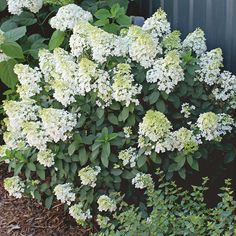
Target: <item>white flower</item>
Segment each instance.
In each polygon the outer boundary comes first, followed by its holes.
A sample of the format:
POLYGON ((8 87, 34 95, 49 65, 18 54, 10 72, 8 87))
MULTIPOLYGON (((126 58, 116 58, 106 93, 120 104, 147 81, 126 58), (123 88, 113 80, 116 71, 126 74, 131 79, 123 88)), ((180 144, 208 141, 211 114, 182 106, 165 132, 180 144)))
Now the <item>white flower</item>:
POLYGON ((162 53, 162 50, 159 44, 159 43, 158 39, 154 39, 148 32, 144 31, 141 27, 137 26, 130 26, 126 37, 128 42, 129 48, 129 55, 133 61, 135 61, 145 68, 148 68, 152 66, 154 62, 154 60, 157 55, 157 54, 162 53))
POLYGON ((25 122, 22 126, 22 134, 23 134, 26 141, 31 147, 35 147, 39 150, 45 150, 47 146, 47 142, 49 142, 50 141, 48 136, 45 131, 42 127, 42 125, 39 121, 35 122, 36 121, 31 121, 29 122, 25 122))
POLYGON ((15 14, 20 15, 25 7, 27 9, 34 13, 36 13, 42 8, 43 4, 43 0, 7 0, 8 7, 8 11, 12 14, 15 14))
POLYGON ((235 124, 233 119, 230 115, 224 114, 216 114, 212 112, 208 112, 200 115, 198 119, 196 124, 199 129, 201 132, 201 136, 210 141, 210 140, 214 140, 220 138, 220 136, 224 135, 228 132, 231 132, 232 129, 235 124))
POLYGON ((100 173, 101 169, 99 166, 96 166, 93 168, 89 166, 86 166, 88 167, 82 168, 79 172, 79 174, 78 174, 80 178, 83 185, 87 185, 92 187, 93 189, 96 185, 97 175, 100 173))
POLYGON ((165 35, 169 33, 170 33, 170 24, 167 20, 167 18, 166 14, 162 9, 158 9, 156 13, 154 13, 151 17, 144 21, 143 30, 148 31, 151 33, 152 37, 157 38, 163 37, 165 35))
POLYGON ((4 179, 4 187, 6 191, 8 191, 10 196, 13 196, 17 198, 21 198, 23 193, 24 193, 25 186, 24 182, 19 178, 21 177, 16 176, 12 176, 14 177, 11 177, 4 179))
POLYGON ((135 185, 135 188, 143 189, 148 187, 152 187, 153 186, 153 182, 152 178, 150 174, 138 173, 137 173, 135 177, 132 180, 132 184, 135 185))
POLYGON ((216 101, 217 100, 227 101, 232 108, 236 108, 236 76, 231 73, 227 71, 225 71, 221 73, 217 80, 215 84, 215 86, 212 92, 215 97, 216 101))
POLYGON ((189 118, 191 114, 192 111, 196 109, 197 108, 193 105, 188 104, 190 103, 183 103, 181 107, 181 112, 184 116, 185 118, 189 118))
POLYGON ((68 138, 68 134, 67 133, 72 131, 75 126, 76 126, 77 122, 75 115, 68 112, 69 111, 51 108, 44 108, 40 111, 40 115, 39 115, 42 120, 42 127, 45 131, 46 135, 56 143, 61 140, 64 141, 68 138))
POLYGON ((201 56, 200 59, 199 63, 200 69, 196 71, 198 73, 198 77, 199 81, 203 81, 210 86, 216 83, 218 77, 220 74, 220 69, 223 65, 222 62, 223 64, 222 50, 219 48, 216 49, 214 49, 209 52, 206 53, 201 56))
MULTIPOLYGON (((0 45, 4 43, 5 39, 5 37, 4 33, 0 28, 0 45)), ((0 52, 1 52, 1 51, 0 50, 0 52)))
POLYGON ((127 149, 123 150, 119 152, 118 158, 123 161, 123 165, 125 166, 129 164, 131 168, 135 167, 138 156, 137 154, 137 150, 134 148, 130 147, 127 149))
POLYGON ((162 91, 164 91, 168 94, 173 91, 174 88, 179 82, 184 80, 184 72, 180 64, 180 59, 179 55, 177 51, 171 51, 166 54, 165 58, 161 58, 156 60, 153 66, 153 68, 147 71, 146 80, 150 83, 157 83, 158 89, 162 91))
POLYGON ((97 215, 97 222, 98 224, 101 228, 102 229, 107 227, 108 223, 110 220, 108 217, 100 215, 97 215))
POLYGON ((39 106, 36 105, 34 100, 30 99, 26 99, 28 100, 17 101, 9 100, 10 101, 5 101, 3 106, 6 113, 8 117, 9 122, 7 126, 7 128, 9 131, 14 130, 14 132, 19 131, 21 130, 23 123, 29 121, 33 121, 37 120, 37 115, 39 110, 39 106))
POLYGON ((116 208, 116 204, 115 200, 114 200, 109 197, 105 195, 101 195, 103 196, 100 196, 97 202, 98 204, 98 210, 101 211, 107 211, 111 212, 115 211, 117 207, 116 208))
POLYGON ((132 128, 129 126, 126 127, 125 128, 124 126, 123 131, 125 135, 125 138, 130 138, 130 137, 132 134, 132 128))
POLYGON ((71 202, 75 201, 75 197, 76 197, 75 193, 73 191, 72 185, 71 183, 68 183, 64 184, 59 184, 54 188, 54 192, 58 201, 59 199, 62 203, 66 203, 68 205, 72 204, 71 203, 71 202))
POLYGON ((162 43, 163 47, 165 48, 165 52, 171 51, 173 50, 177 50, 181 48, 182 47, 181 42, 180 35, 181 35, 180 31, 176 31, 176 30, 170 33, 165 36, 164 37, 161 43, 162 43))
POLYGON ((79 20, 88 21, 92 21, 93 19, 93 17, 91 13, 82 9, 81 7, 75 4, 68 4, 68 5, 60 7, 57 13, 50 21, 50 25, 54 28, 58 30, 64 31, 67 29, 73 29, 76 24, 79 20))
POLYGON ((183 42, 183 48, 192 49, 194 53, 195 52, 197 56, 201 56, 207 49, 205 35, 203 31, 199 28, 197 28, 194 32, 190 33, 183 42))
POLYGON ((39 94, 42 89, 41 88, 39 84, 41 82, 42 76, 41 72, 40 72, 39 68, 35 68, 33 69, 28 66, 29 65, 18 64, 14 66, 14 71, 18 77, 19 83, 20 81, 21 86, 18 86, 17 91, 22 99, 26 99, 31 97, 37 94, 39 94))
POLYGON ((130 103, 135 103, 133 104, 138 105, 139 103, 138 99, 134 98, 141 93, 142 86, 140 85, 134 84, 133 86, 134 81, 133 76, 131 73, 131 68, 129 64, 118 64, 114 71, 113 81, 112 88, 112 94, 114 99, 119 102, 125 103, 125 106, 129 107, 130 103))
POLYGON ((81 203, 73 205, 70 207, 69 208, 69 214, 75 219, 78 224, 83 226, 86 222, 86 220, 91 219, 92 217, 91 213, 89 209, 85 211, 83 211, 83 204, 81 203))
POLYGON ((54 165, 55 161, 54 160, 55 155, 56 154, 52 153, 52 151, 48 149, 46 150, 40 150, 37 155, 37 159, 39 163, 46 167, 50 167, 54 165))
POLYGON ((70 43, 71 51, 73 55, 78 57, 89 50, 91 50, 91 55, 94 60, 99 63, 104 63, 107 59, 107 57, 114 56, 120 57, 121 56, 125 56, 127 53, 127 44, 124 38, 108 33, 101 29, 95 26, 92 26, 89 22, 79 21, 76 25, 73 30, 73 34, 70 39, 70 43))

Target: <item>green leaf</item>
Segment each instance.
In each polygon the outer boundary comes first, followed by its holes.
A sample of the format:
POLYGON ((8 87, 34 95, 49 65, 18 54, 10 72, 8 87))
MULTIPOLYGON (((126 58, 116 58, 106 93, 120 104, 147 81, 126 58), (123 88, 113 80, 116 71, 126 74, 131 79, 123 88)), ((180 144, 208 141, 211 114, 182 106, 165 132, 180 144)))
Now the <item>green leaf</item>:
POLYGON ((49 49, 52 50, 58 47, 63 43, 65 36, 65 32, 57 30, 55 31, 53 32, 55 33, 53 33, 49 42, 49 49))
POLYGON ((144 156, 139 156, 137 161, 137 165, 140 169, 146 162, 146 157, 144 156))
POLYGON ((33 13, 25 11, 24 11, 19 15, 14 15, 12 18, 12 20, 19 24, 20 25, 25 26, 29 26, 34 24, 38 21, 37 20, 34 15, 33 13))
POLYGON ((68 153, 71 157, 74 153, 78 148, 79 147, 79 143, 76 141, 75 141, 71 143, 68 148, 68 153))
POLYGON ((157 164, 161 164, 162 161, 159 155, 158 156, 156 152, 152 152, 152 154, 150 156, 151 160, 155 163, 157 164))
POLYGON ((33 162, 29 162, 28 164, 27 162, 27 168, 32 171, 36 171, 36 167, 34 163, 33 162))
POLYGON ((199 165, 197 160, 193 159, 193 161, 191 165, 191 168, 197 171, 199 171, 199 165))
POLYGON ((17 163, 15 168, 14 169, 14 175, 18 175, 21 171, 21 170, 24 165, 24 163, 17 163))
POLYGON ((0 62, 0 77, 2 82, 8 87, 14 89, 17 83, 17 76, 14 72, 13 70, 15 65, 17 64, 16 60, 12 59, 11 59, 7 61, 0 62))
POLYGON ((178 172, 181 178, 185 180, 186 178, 186 172, 185 168, 183 168, 178 171, 178 172))
POLYGON ((226 164, 231 162, 235 159, 235 155, 236 156, 234 151, 233 150, 229 152, 228 152, 224 158, 224 163, 226 164))
POLYGON ((122 170, 120 169, 112 169, 111 172, 112 175, 117 176, 118 176, 122 174, 122 170))
POLYGON ((109 120, 111 124, 116 125, 120 124, 119 123, 117 117, 113 114, 115 113, 110 113, 108 116, 108 120, 109 120))
POLYGON ((152 105, 153 104, 157 102, 160 95, 161 94, 157 91, 155 91, 150 95, 149 95, 148 99, 150 104, 152 105))
POLYGON ((95 20, 94 25, 99 27, 104 26, 108 24, 109 24, 109 19, 101 19, 96 21, 95 20))
POLYGON ((111 13, 112 17, 118 18, 116 17, 118 17, 122 14, 124 14, 124 9, 120 7, 121 6, 117 3, 115 4, 111 7, 111 13))
POLYGON ((6 0, 0 0, 0 12, 5 10, 7 6, 7 4, 6 0))
POLYGON ((160 100, 156 102, 156 107, 158 110, 159 111, 163 113, 165 113, 166 109, 166 107, 164 101, 160 100))
POLYGON ((101 119, 104 115, 104 109, 99 107, 98 109, 97 107, 96 113, 99 119, 101 119))
POLYGON ((41 178, 39 179, 45 180, 45 170, 43 169, 37 169, 36 174, 37 172, 37 175, 41 178))
POLYGON ((81 148, 79 151, 79 158, 81 166, 83 166, 87 163, 88 159, 88 154, 87 156, 86 149, 85 148, 81 148))
POLYGON ((109 10, 105 9, 99 9, 99 10, 94 13, 96 14, 94 14, 96 18, 101 20, 106 19, 110 17, 111 17, 111 12, 110 14, 109 10))
POLYGON ((48 197, 47 197, 45 201, 45 207, 48 209, 50 209, 52 205, 54 196, 52 195, 48 197))
POLYGON ((129 108, 128 107, 124 107, 121 113, 119 114, 118 119, 120 121, 121 121, 125 122, 129 115, 129 108))
POLYGON ((109 163, 110 149, 110 143, 105 143, 105 145, 104 143, 102 147, 101 160, 102 164, 106 167, 108 167, 109 163))
POLYGON ((1 45, 1 50, 8 56, 14 58, 18 58, 22 59, 24 58, 23 51, 21 47, 18 43, 14 42, 6 42, 1 45))
POLYGON ((107 31, 109 33, 117 34, 119 32, 120 28, 120 26, 114 23, 110 23, 112 24, 108 24, 103 27, 103 30, 107 31))
POLYGON ((10 19, 8 20, 3 23, 2 23, 1 27, 0 27, 2 31, 6 32, 15 28, 17 28, 17 24, 13 21, 11 20, 13 19, 10 19))
POLYGON ((21 38, 26 34, 26 27, 24 26, 16 28, 15 28, 8 31, 3 35, 5 36, 7 41, 16 41, 21 38))
POLYGON ((126 15, 120 15, 122 16, 118 16, 120 17, 116 19, 116 21, 119 25, 123 26, 127 26, 131 25, 131 17, 130 17, 126 15))

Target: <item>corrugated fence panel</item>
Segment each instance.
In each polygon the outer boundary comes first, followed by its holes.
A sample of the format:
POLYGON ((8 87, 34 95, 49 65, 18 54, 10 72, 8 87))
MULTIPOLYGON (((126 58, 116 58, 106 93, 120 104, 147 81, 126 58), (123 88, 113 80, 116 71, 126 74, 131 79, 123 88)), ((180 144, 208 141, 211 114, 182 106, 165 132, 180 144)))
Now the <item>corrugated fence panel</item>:
POLYGON ((149 10, 149 15, 156 11, 161 6, 167 13, 173 29, 179 29, 182 33, 182 38, 186 37, 187 34, 192 31, 197 27, 201 28, 205 31, 206 35, 208 48, 211 49, 218 47, 221 47, 224 53, 224 60, 225 68, 232 71, 232 72, 236 73, 236 0, 148 0, 150 1, 144 0, 144 3, 148 4, 149 10))

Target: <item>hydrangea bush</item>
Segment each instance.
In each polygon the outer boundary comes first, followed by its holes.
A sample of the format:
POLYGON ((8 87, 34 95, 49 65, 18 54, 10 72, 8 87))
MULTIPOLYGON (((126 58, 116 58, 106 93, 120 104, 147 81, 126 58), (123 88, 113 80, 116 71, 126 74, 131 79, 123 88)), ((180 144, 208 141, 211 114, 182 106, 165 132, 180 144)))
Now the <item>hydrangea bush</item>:
MULTIPOLYGON (((230 143, 231 138, 235 136, 235 122, 233 114, 236 102, 236 77, 229 72, 222 70, 222 49, 207 50, 203 31, 198 29, 192 33, 182 42, 178 31, 171 32, 170 26, 164 11, 160 9, 144 23, 143 27, 136 26, 124 27, 118 35, 107 32, 104 27, 100 28, 92 23, 92 15, 81 8, 67 5, 60 9, 56 15, 48 22, 57 30, 48 49, 40 49, 37 62, 34 66, 23 63, 14 66, 14 72, 19 80, 15 96, 10 100, 6 100, 3 105, 6 116, 4 120, 4 144, 0 149, 1 160, 7 162, 10 170, 14 172, 14 176, 5 180, 5 187, 12 196, 21 197, 23 193, 45 203, 48 208, 56 199, 69 207, 69 212, 79 224, 84 225, 99 212, 111 213, 117 211, 119 202, 124 198, 132 202, 136 188, 143 189, 154 184, 152 177, 156 168, 160 167, 165 173, 166 178, 170 179, 176 174, 183 178, 198 170, 200 158, 210 158, 210 150, 220 146, 222 152, 235 151, 230 143), (69 45, 63 43, 60 35, 69 32, 69 45), (228 144, 223 144, 226 139, 228 144)), ((97 220, 101 226, 107 222, 107 218, 99 216, 97 220)), ((117 5, 111 9, 109 15, 121 8, 117 5)))

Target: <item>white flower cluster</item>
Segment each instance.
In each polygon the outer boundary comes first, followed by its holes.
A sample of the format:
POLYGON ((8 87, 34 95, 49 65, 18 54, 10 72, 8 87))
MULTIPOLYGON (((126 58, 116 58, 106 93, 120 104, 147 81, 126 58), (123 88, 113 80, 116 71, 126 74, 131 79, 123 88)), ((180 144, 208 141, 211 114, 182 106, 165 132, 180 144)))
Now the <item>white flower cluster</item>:
POLYGON ((129 126, 126 127, 125 128, 124 126, 123 131, 125 135, 125 138, 130 138, 133 132, 132 133, 132 128, 129 126))
POLYGON ((20 15, 22 12, 24 8, 25 8, 34 13, 36 13, 42 8, 43 4, 43 0, 7 0, 8 7, 8 11, 12 14, 20 15))
POLYGON ((92 167, 88 166, 86 167, 81 169, 78 174, 81 180, 82 184, 83 185, 87 185, 92 187, 93 189, 96 186, 97 176, 101 171, 101 168, 98 166, 92 167))
POLYGON ((73 130, 77 123, 77 119, 76 119, 75 115, 72 114, 65 110, 56 109, 52 108, 45 108, 40 111, 40 115, 39 115, 42 120, 42 127, 45 131, 45 134, 52 140, 57 143, 57 142, 61 140, 64 141, 68 138, 68 134, 67 133, 73 130))
POLYGON ((106 195, 103 195, 99 197, 97 201, 98 205, 98 210, 101 211, 106 211, 104 212, 108 211, 111 212, 115 211, 117 207, 116 208, 116 203, 114 199, 112 199, 106 195))
POLYGON ((180 59, 179 55, 177 51, 173 50, 173 51, 168 52, 164 58, 157 59, 154 64, 152 69, 148 70, 147 73, 146 78, 147 82, 152 83, 157 83, 158 89, 162 91, 164 91, 168 94, 173 91, 174 88, 179 82, 184 80, 184 72, 180 64, 180 59))
POLYGON ((123 166, 125 166, 129 164, 131 168, 135 167, 136 163, 138 157, 136 148, 129 147, 128 149, 123 150, 119 152, 118 158, 123 161, 123 166))
POLYGON ((207 49, 205 35, 203 31, 199 28, 197 28, 194 32, 190 33, 183 42, 183 48, 189 49, 193 49, 191 50, 196 53, 197 56, 201 56, 202 54, 206 52, 207 49))
POLYGON ((108 33, 101 29, 95 26, 93 26, 89 23, 84 21, 79 21, 76 25, 73 30, 73 34, 70 38, 70 44, 71 50, 73 55, 78 57, 88 50, 91 50, 91 55, 94 60, 99 63, 104 63, 108 57, 115 56, 119 57, 120 56, 124 56, 127 52, 127 44, 124 38, 108 33))
POLYGON ((141 27, 137 26, 130 26, 126 36, 127 40, 126 45, 128 42, 128 49, 130 58, 134 61, 135 61, 145 68, 148 68, 152 66, 154 62, 154 60, 158 53, 162 53, 162 48, 160 47, 158 39, 154 39, 148 32, 144 31, 141 27))
POLYGON ((189 118, 191 114, 192 111, 196 109, 197 108, 193 105, 188 104, 190 103, 183 103, 181 107, 181 112, 184 116, 185 118, 189 118))
POLYGON ((63 203, 66 203, 67 205, 71 205, 71 202, 75 201, 76 196, 74 192, 73 191, 72 185, 71 183, 68 183, 64 184, 59 184, 54 188, 54 192, 56 196, 57 200, 59 200, 63 203))
POLYGON ((216 83, 218 77, 220 74, 220 68, 224 65, 222 64, 223 62, 222 51, 220 48, 216 48, 202 55, 200 58, 199 64, 200 68, 201 69, 196 72, 199 74, 198 77, 199 81, 204 82, 210 86, 216 83))
POLYGON ((112 93, 114 100, 123 103, 128 107, 131 103, 135 103, 133 104, 138 105, 139 103, 138 99, 134 98, 135 97, 139 94, 141 93, 142 87, 142 86, 137 84, 133 85, 134 81, 133 76, 131 73, 131 68, 129 64, 118 64, 116 68, 114 70, 113 82, 112 87, 112 93))
POLYGON ((166 117, 165 115, 160 112, 151 110, 149 110, 145 115, 144 119, 143 117, 143 122, 139 124, 139 140, 138 140, 140 149, 141 148, 147 148, 156 149, 157 152, 161 152, 160 151, 164 152, 166 148, 165 143, 166 138, 168 137, 172 128, 172 126, 170 122, 166 117), (155 143, 155 145, 153 144, 152 143, 150 147, 150 141, 154 143, 155 143))
POLYGON ((220 139, 221 136, 226 134, 227 132, 231 132, 232 129, 235 124, 234 120, 233 119, 230 115, 224 114, 216 114, 212 112, 208 112, 200 115, 198 119, 196 124, 199 129, 201 133, 201 136, 205 138, 205 139, 209 141, 213 140, 220 139))
MULTIPOLYGON (((7 61, 9 59, 11 58, 9 57, 4 53, 3 53, 1 49, 0 48, 0 62, 7 61)), ((0 28, 0 45, 4 43, 5 42, 5 38, 4 33, 0 28)))
POLYGON ((218 79, 212 92, 215 97, 216 100, 227 101, 232 108, 235 109, 236 107, 236 76, 231 73, 227 71, 223 71, 225 72, 222 72, 218 78, 218 79))
POLYGON ((59 8, 59 9, 57 13, 50 21, 50 25, 54 28, 61 31, 65 31, 67 29, 73 29, 76 24, 79 20, 88 21, 92 21, 93 17, 91 13, 82 9, 81 7, 75 4, 69 4, 67 5, 59 8))
POLYGON ((54 160, 55 155, 52 151, 48 149, 49 150, 40 150, 37 155, 37 159, 39 162, 41 164, 46 167, 50 167, 54 165, 55 161, 54 160))
POLYGON ((110 220, 108 217, 104 216, 103 216, 99 214, 98 216, 97 214, 97 222, 101 229, 106 228, 110 220))
POLYGON ((135 177, 132 180, 132 184, 136 187, 134 188, 143 189, 148 187, 152 187, 154 184, 152 178, 150 174, 138 173, 137 173, 135 177))
POLYGON ((17 198, 21 198, 23 193, 24 193, 25 186, 24 182, 19 178, 21 177, 16 176, 12 176, 14 177, 11 177, 4 179, 4 187, 7 192, 8 190, 9 195, 12 196, 16 197, 17 198))
POLYGON ((31 97, 37 94, 39 94, 42 89, 41 88, 39 84, 40 83, 42 79, 42 75, 38 67, 33 69, 28 66, 29 65, 17 64, 14 68, 14 72, 15 72, 21 85, 22 86, 18 86, 17 91, 22 99, 26 99, 31 97))
POLYGON ((69 207, 69 214, 75 219, 78 224, 83 226, 84 224, 85 226, 86 221, 92 218, 92 217, 91 213, 89 209, 85 211, 84 212, 82 203, 78 203, 80 204, 71 205, 73 206, 69 207))
POLYGON ((10 100, 4 102, 4 109, 8 117, 9 122, 7 126, 8 131, 17 132, 17 131, 21 131, 23 123, 29 121, 33 121, 37 120, 37 116, 39 111, 39 107, 35 104, 35 101, 31 99, 26 99, 28 100, 16 101, 10 100))
POLYGON ((163 47, 165 48, 165 52, 171 51, 174 50, 178 50, 182 47, 181 43, 181 39, 180 38, 181 34, 180 31, 176 31, 176 30, 170 33, 165 36, 164 37, 161 43, 162 43, 163 47))
POLYGON ((158 9, 156 13, 152 14, 154 15, 152 16, 145 21, 143 27, 142 27, 144 31, 149 31, 154 38, 159 38, 164 36, 169 33, 170 33, 170 23, 168 22, 166 13, 161 9, 158 9))

